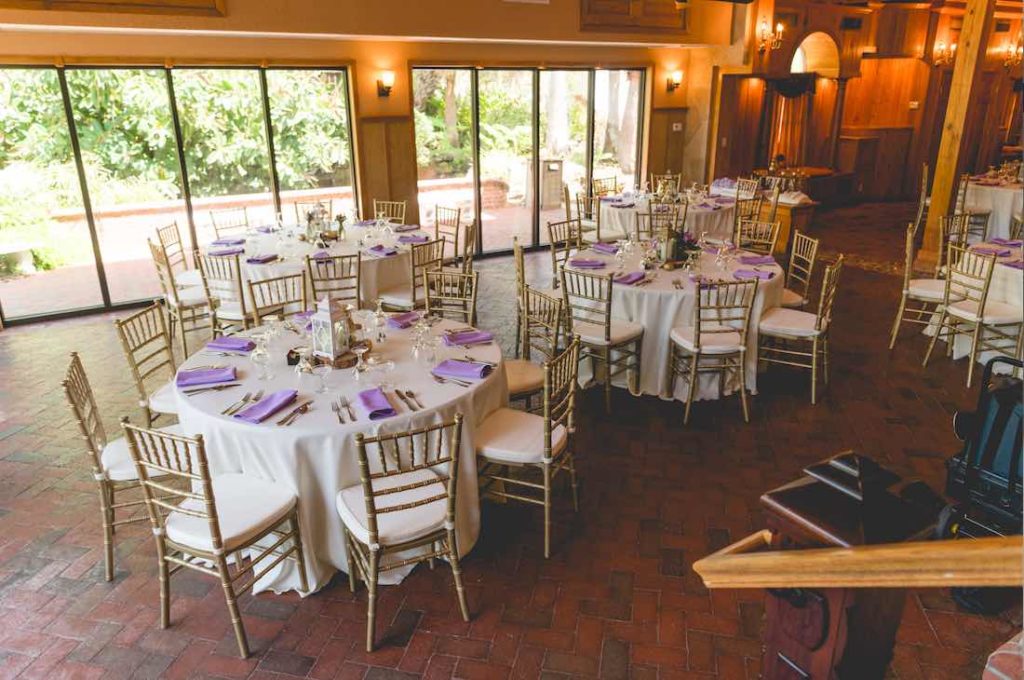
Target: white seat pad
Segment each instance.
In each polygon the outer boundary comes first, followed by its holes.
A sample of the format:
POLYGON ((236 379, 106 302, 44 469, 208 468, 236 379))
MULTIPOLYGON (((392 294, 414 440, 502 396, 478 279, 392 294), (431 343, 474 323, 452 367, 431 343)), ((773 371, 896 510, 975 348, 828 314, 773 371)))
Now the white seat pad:
POLYGON ((787 308, 802 308, 806 303, 806 298, 787 288, 785 288, 782 293, 781 306, 787 308))
MULTIPOLYGON (((994 301, 988 301, 985 307, 982 322, 988 324, 999 324, 1020 323, 1024 315, 1020 306, 994 301)), ((948 310, 950 315, 968 321, 975 322, 979 321, 978 312, 978 302, 970 300, 964 300, 950 305, 948 310)))
POLYGON ((235 321, 244 321, 246 315, 242 313, 241 303, 237 301, 228 301, 217 305, 217 316, 224 320, 235 321))
MULTIPOLYGON (((212 478, 212 487, 225 551, 231 551, 284 519, 298 501, 296 495, 286 486, 243 474, 224 474, 212 478)), ((208 520, 178 512, 171 512, 165 522, 166 535, 169 539, 181 545, 207 551, 213 551, 208 520)), ((184 508, 201 511, 205 510, 203 502, 190 498, 179 505, 184 508)))
POLYGON ((605 341, 604 334, 604 329, 602 325, 596 323, 573 321, 573 332, 578 335, 583 343, 593 345, 618 345, 642 336, 645 328, 639 324, 625 320, 611 319, 610 326, 610 343, 605 341))
POLYGON ((519 359, 506 360, 504 364, 509 394, 514 395, 538 391, 543 388, 543 371, 539 365, 531 361, 519 359))
POLYGON ((580 222, 582 231, 586 232, 595 231, 597 228, 597 222, 594 220, 585 219, 581 219, 580 222))
POLYGON ((798 310, 783 308, 773 308, 762 315, 758 328, 760 333, 770 335, 776 334, 799 337, 813 337, 821 333, 815 329, 816 315, 811 313, 798 310))
POLYGON ((175 395, 175 386, 173 380, 159 387, 154 393, 149 396, 148 403, 149 409, 157 413, 168 414, 177 414, 178 410, 175 395))
MULTIPOLYGON (((128 481, 138 479, 137 471, 134 462, 131 457, 127 441, 123 436, 107 443, 101 453, 101 465, 109 480, 114 481, 128 481)), ((161 428, 157 431, 177 435, 184 435, 180 425, 176 424, 161 428)), ((158 476, 151 471, 150 476, 158 476)))
MULTIPOLYGON (((718 332, 702 333, 702 342, 700 350, 702 354, 728 354, 735 353, 745 350, 740 334, 735 331, 722 333, 718 332)), ((695 351, 694 334, 694 327, 690 326, 673 327, 670 332, 670 337, 673 342, 690 351, 695 351)), ((726 327, 714 324, 701 327, 706 331, 723 329, 726 327)))
POLYGON ((908 290, 909 294, 913 297, 926 300, 939 302, 944 300, 945 296, 945 281, 941 279, 913 279, 909 281, 908 290))
MULTIPOLYGON (((543 461, 544 451, 544 418, 538 415, 508 408, 499 408, 486 418, 477 430, 475 438, 478 455, 493 461, 520 464, 538 464, 543 461)), ((567 433, 564 426, 558 425, 552 432, 552 457, 557 456, 565 447, 567 440, 567 433)))
MULTIPOLYGON (((179 288, 177 292, 177 296, 180 306, 187 307, 207 305, 207 301, 204 289, 200 286, 190 286, 192 287, 179 288)), ((169 304, 174 304, 168 296, 167 300, 169 304)))
POLYGON ((378 296, 386 306, 409 309, 413 308, 412 290, 409 284, 394 286, 379 292, 378 296))
MULTIPOLYGON (((446 496, 426 504, 405 510, 381 513, 380 509, 402 505, 445 494, 446 489, 443 481, 431 469, 422 469, 371 481, 376 492, 433 479, 437 482, 399 492, 375 497, 377 511, 378 543, 385 545, 394 545, 420 537, 442 528, 445 520, 447 501, 446 496)), ((363 486, 359 484, 342 490, 336 495, 336 508, 343 522, 352 535, 365 545, 370 543, 363 486)))
POLYGON ((176 285, 180 288, 184 288, 194 286, 201 286, 202 280, 200 270, 196 269, 177 271, 174 276, 176 285))

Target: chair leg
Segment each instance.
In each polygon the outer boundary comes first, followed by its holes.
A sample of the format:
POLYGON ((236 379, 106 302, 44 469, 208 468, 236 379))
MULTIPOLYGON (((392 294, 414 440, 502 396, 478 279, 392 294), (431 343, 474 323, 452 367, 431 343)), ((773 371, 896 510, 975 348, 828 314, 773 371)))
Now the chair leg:
MULTIPOLYGON (((929 345, 922 363, 922 367, 927 367, 929 361, 937 340, 945 327, 947 315, 943 309, 934 333, 929 343, 929 345)), ((952 339, 947 339, 948 342, 952 343, 952 339)))
POLYGON ((578 496, 578 485, 575 467, 574 458, 571 452, 567 452, 563 455, 567 456, 568 468, 570 476, 570 482, 573 502, 574 512, 578 513, 579 509, 578 496))
POLYGON ((114 572, 113 533, 114 535, 113 516, 113 512, 111 508, 114 494, 108 482, 100 482, 99 485, 102 520, 103 520, 104 542, 105 579, 109 582, 113 580, 114 572))
POLYGON ((826 386, 829 384, 830 375, 829 366, 829 341, 827 333, 822 338, 822 355, 823 381, 826 386))
POLYGON ((551 489, 550 466, 546 464, 542 465, 544 504, 544 555, 547 560, 550 556, 550 539, 551 517, 551 489))
POLYGON ((235 634, 239 652, 241 658, 248 658, 249 654, 248 642, 238 606, 236 595, 232 586, 226 558, 222 555, 216 559, 216 567, 221 579, 225 597, 235 634))
MULTIPOLYGON (((182 351, 182 360, 186 359, 189 355, 188 352, 187 333, 184 315, 179 319, 180 333, 180 339, 182 351)), ((184 314, 180 310, 179 314, 184 314)))
POLYGON ((354 554, 354 547, 352 538, 347 529, 344 529, 345 535, 346 549, 348 553, 348 579, 350 588, 350 592, 354 593, 356 588, 356 578, 355 573, 357 569, 354 554))
POLYGON ((745 372, 745 368, 744 353, 740 353, 738 360, 738 368, 740 387, 740 392, 741 404, 745 423, 750 423, 748 405, 745 372))
POLYGON ((522 312, 517 303, 516 316, 516 332, 514 353, 514 357, 518 359, 520 358, 522 339, 523 332, 522 329, 522 312))
POLYGON ((611 410, 612 369, 611 362, 611 349, 605 346, 602 350, 602 359, 604 366, 604 391, 605 413, 609 414, 611 410))
POLYGON ((463 619, 467 622, 470 620, 469 612, 463 583, 461 573, 457 551, 457 546, 454 529, 448 529, 447 534, 448 557, 451 567, 458 600, 463 619))
POLYGON ((297 508, 289 519, 289 528, 294 534, 293 542, 295 549, 295 557, 299 571, 300 579, 300 586, 303 592, 308 592, 309 588, 304 555, 297 508))
POLYGON ((979 321, 975 324, 975 328, 972 337, 972 343, 969 355, 969 363, 966 386, 970 389, 978 353, 980 337, 985 325, 979 321))
POLYGON ((819 348, 818 346, 819 340, 816 336, 812 342, 812 356, 811 379, 811 401, 812 405, 816 405, 817 389, 817 378, 819 358, 819 348))
POLYGON ((699 375, 697 370, 699 355, 695 354, 691 355, 690 363, 688 393, 684 414, 684 425, 688 424, 692 404, 696 389, 696 385, 699 375))
POLYGON ((366 575, 368 591, 367 627, 366 636, 366 652, 373 652, 374 642, 376 607, 376 597, 378 581, 379 550, 375 550, 371 548, 369 556, 369 573, 366 575))
POLYGON ((167 629, 170 624, 170 574, 167 560, 166 559, 166 546, 161 538, 157 538, 157 545, 160 594, 160 624, 162 629, 167 629))
POLYGON ((890 351, 894 348, 898 333, 903 317, 907 299, 904 293, 901 298, 897 313, 892 327, 889 346, 890 351))

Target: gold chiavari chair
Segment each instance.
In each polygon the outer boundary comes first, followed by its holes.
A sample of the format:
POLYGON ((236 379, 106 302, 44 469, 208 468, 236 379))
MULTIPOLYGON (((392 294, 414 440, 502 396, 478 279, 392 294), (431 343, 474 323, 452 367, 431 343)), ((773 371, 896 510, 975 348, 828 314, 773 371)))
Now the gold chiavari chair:
POLYGON ((379 296, 386 309, 408 311, 423 307, 425 303, 424 272, 437 271, 443 269, 443 258, 445 241, 444 238, 421 244, 412 244, 410 251, 410 283, 402 284, 380 291, 379 296))
POLYGON ((314 302, 326 298, 351 304, 356 309, 361 309, 360 290, 361 252, 355 254, 323 257, 306 256, 307 272, 314 302))
POLYGON ((652 204, 652 211, 645 213, 636 212, 634 232, 635 239, 639 242, 657 239, 663 243, 668 240, 670 232, 678 226, 679 205, 665 204, 652 204), (655 212, 654 209, 659 207, 665 208, 655 212))
POLYGON ((445 255, 445 265, 455 264, 460 256, 461 232, 461 208, 446 207, 438 205, 435 209, 435 239, 444 238, 446 245, 452 244, 451 256, 445 255))
POLYGON ((262 318, 272 313, 301 312, 308 310, 307 285, 307 276, 305 270, 297 274, 285 275, 248 283, 249 296, 253 306, 252 312, 253 324, 259 327, 262 323, 262 318))
POLYGON ((670 170, 664 174, 660 174, 650 173, 650 191, 660 193, 662 189, 667 192, 674 193, 679 192, 682 185, 682 174, 673 174, 670 170))
MULTIPOLYGON (((905 239, 905 255, 901 299, 892 328, 889 346, 890 351, 894 347, 901 324, 905 321, 911 323, 928 326, 945 297, 946 282, 942 279, 930 278, 913 278, 913 264, 915 252, 916 222, 908 223, 905 239)), ((956 299, 963 299, 957 292, 956 299)))
POLYGON ((779 199, 780 201, 781 191, 780 184, 776 183, 770 190, 769 210, 766 222, 777 222, 779 199))
POLYGON ((951 215, 940 216, 940 247, 936 261, 935 278, 945 278, 948 266, 945 256, 950 252, 948 247, 951 243, 960 246, 967 246, 970 215, 964 213, 958 213, 951 215))
POLYGON ((194 254, 194 259, 200 271, 204 292, 208 305, 216 311, 213 321, 213 336, 228 334, 241 329, 247 329, 251 327, 247 310, 248 306, 242 276, 240 255, 218 256, 196 250, 194 254))
POLYGON ((474 266, 474 261, 477 238, 477 227, 472 223, 468 223, 463 226, 463 233, 461 253, 461 270, 465 273, 472 273, 474 266))
POLYGON ((612 318, 612 275, 597 275, 578 271, 568 270, 563 267, 561 271, 563 303, 569 326, 569 333, 579 337, 581 344, 581 357, 589 359, 597 378, 599 368, 603 370, 604 382, 605 412, 611 412, 611 388, 614 377, 626 371, 632 393, 638 393, 644 329, 642 325, 624 320, 612 318))
POLYGON ((740 223, 735 241, 737 246, 747 251, 763 255, 773 255, 776 248, 781 226, 779 222, 768 222, 757 220, 748 220, 744 219, 740 223))
POLYGON ((233 208, 218 210, 211 210, 209 214, 217 238, 219 239, 245 233, 249 227, 249 219, 247 209, 245 206, 238 208, 233 208))
POLYGON ((396 224, 405 224, 406 212, 406 201, 391 201, 374 199, 373 204, 374 211, 373 218, 382 217, 396 224))
MULTIPOLYGON (((575 202, 572 198, 571 191, 568 184, 563 183, 562 188, 562 200, 565 211, 565 219, 569 220, 573 219, 573 203, 575 202)), ((583 215, 579 215, 582 221, 583 215)))
POLYGON ((1011 240, 1020 240, 1022 237, 1022 231, 1024 231, 1024 213, 1018 213, 1013 215, 1011 219, 1008 237, 1011 240))
POLYGON ((927 366, 937 340, 941 337, 947 342, 947 354, 951 356, 956 338, 962 335, 969 335, 971 339, 967 380, 967 388, 971 386, 975 364, 980 354, 989 351, 1021 356, 1024 316, 1020 306, 988 299, 996 260, 996 255, 985 255, 971 251, 966 244, 952 244, 948 246, 949 273, 946 278, 944 295, 940 308, 940 319, 923 361, 923 366, 927 366))
POLYGON ((151 426, 160 415, 177 415, 173 381, 177 369, 162 303, 158 302, 122 319, 115 319, 114 323, 139 397, 139 405, 143 410, 147 426, 151 426))
POLYGON ((617 177, 608 177, 606 178, 594 178, 592 181, 592 196, 599 197, 610 195, 618 193, 620 186, 617 177))
POLYGON ((559 284, 559 269, 566 264, 573 253, 583 249, 583 243, 580 222, 578 218, 569 220, 547 223, 547 227, 549 239, 549 248, 552 264, 552 287, 557 288, 559 284))
MULTIPOLYGON (((103 530, 105 577, 108 582, 113 580, 114 572, 113 538, 115 527, 144 520, 146 516, 133 516, 134 509, 145 504, 144 498, 118 502, 118 494, 139 489, 139 480, 125 438, 108 440, 99 410, 82 362, 77 352, 71 352, 71 359, 62 384, 67 401, 85 443, 92 470, 92 475, 98 486, 103 530), (117 520, 118 511, 127 512, 128 516, 117 520)), ((168 433, 181 434, 179 425, 173 425, 160 430, 168 433)))
POLYGON ((181 235, 177 222, 173 222, 156 230, 159 243, 175 277, 176 285, 181 288, 201 285, 199 269, 190 269, 185 252, 181 235))
POLYGON ((331 200, 325 201, 297 201, 293 204, 296 217, 296 223, 300 225, 306 225, 308 221, 308 215, 323 208, 326 213, 329 220, 333 218, 333 204, 331 200))
POLYGON ((290 557, 297 564, 302 592, 309 591, 298 518, 298 498, 290 488, 249 475, 234 473, 211 477, 203 435, 191 437, 138 427, 123 419, 122 425, 143 491, 157 550, 160 587, 161 629, 170 626, 170 577, 184 568, 220 578, 241 658, 249 657, 248 642, 237 599, 277 564, 290 557), (168 482, 180 483, 179 489, 168 482))
POLYGON ((535 360, 535 353, 544 361, 554 360, 560 346, 562 328, 564 324, 563 303, 562 299, 525 286, 522 294, 523 300, 523 312, 517 334, 522 340, 523 358, 510 359, 503 362, 505 370, 510 400, 525 399, 529 408, 529 398, 543 390, 543 370, 535 360))
POLYGON ((478 287, 478 272, 466 273, 460 271, 440 270, 424 272, 425 311, 428 316, 436 316, 448 319, 456 319, 470 326, 476 325, 476 307, 478 287))
POLYGON ((913 220, 915 238, 921 226, 926 223, 928 210, 930 205, 930 198, 928 194, 929 186, 929 164, 923 163, 917 209, 914 221, 913 220))
POLYGON ((601 206, 600 197, 587 198, 585 194, 581 193, 576 195, 577 215, 579 221, 582 240, 589 243, 594 243, 611 240, 616 240, 614 236, 601 235, 601 206))
POLYGON ((760 338, 759 361, 809 369, 811 373, 811 403, 816 405, 818 376, 820 370, 826 386, 829 381, 829 338, 833 307, 844 257, 840 255, 835 263, 826 267, 823 277, 817 312, 813 313, 780 307, 769 310, 762 315, 758 327, 760 338), (805 348, 810 343, 810 349, 805 348))
POLYGON ((745 222, 756 221, 760 221, 760 215, 763 203, 763 198, 759 196, 751 199, 740 199, 736 200, 735 205, 733 236, 734 242, 737 242, 740 236, 740 231, 741 225, 745 222))
POLYGON ((807 303, 820 240, 804 235, 798 230, 794 232, 793 243, 786 275, 786 280, 781 302, 782 307, 802 309, 807 303))
POLYGON ((578 495, 574 456, 575 411, 580 342, 575 338, 564 352, 543 364, 543 407, 540 415, 509 408, 500 408, 490 414, 478 428, 475 438, 481 493, 504 501, 514 500, 544 507, 544 558, 550 557, 552 495, 553 483, 561 472, 568 472, 574 511, 578 511, 578 495), (540 472, 540 481, 531 480, 533 470, 540 472), (520 473, 513 476, 513 469, 520 473))
POLYGON ((361 484, 344 489, 337 495, 336 506, 345 528, 345 538, 349 561, 349 586, 354 593, 356 574, 366 583, 368 591, 366 649, 373 652, 378 582, 380 572, 426 561, 432 566, 435 558, 445 558, 450 564, 462 618, 469 622, 469 613, 461 573, 455 522, 463 415, 456 413, 454 420, 417 429, 370 437, 356 433, 361 484))
POLYGON ((725 378, 732 372, 738 378, 741 404, 745 423, 749 421, 746 387, 746 363, 747 335, 751 310, 759 281, 755 280, 698 284, 692 324, 672 328, 670 332, 671 356, 667 379, 667 390, 670 395, 674 393, 677 376, 685 376, 689 383, 683 424, 688 424, 692 404, 701 373, 715 373, 718 377, 719 396, 725 396, 725 378))
POLYGON ((523 339, 522 322, 525 304, 524 299, 526 287, 524 251, 518 240, 518 236, 513 236, 513 254, 515 274, 516 308, 516 319, 515 358, 519 360, 523 339))
POLYGON ((169 320, 169 331, 172 341, 179 331, 183 356, 188 356, 187 334, 191 332, 213 331, 216 326, 216 311, 209 303, 202 287, 181 288, 177 286, 173 270, 166 258, 164 248, 147 240, 163 293, 169 320))
POLYGON ((756 198, 761 196, 761 189, 760 180, 753 178, 738 178, 736 185, 736 201, 756 198))
POLYGON ((991 209, 971 204, 967 200, 967 194, 969 189, 970 177, 969 173, 963 173, 959 179, 954 207, 954 213, 965 213, 969 215, 968 222, 968 235, 977 237, 978 241, 985 241, 987 237, 991 209))

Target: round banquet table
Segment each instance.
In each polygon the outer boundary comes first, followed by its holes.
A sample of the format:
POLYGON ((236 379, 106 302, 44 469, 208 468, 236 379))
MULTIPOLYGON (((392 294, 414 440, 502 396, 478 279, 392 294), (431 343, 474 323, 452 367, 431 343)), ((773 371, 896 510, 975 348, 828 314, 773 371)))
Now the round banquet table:
MULTIPOLYGON (((437 360, 467 356, 498 364, 491 374, 468 387, 433 382, 430 375, 431 366, 412 358, 411 330, 389 329, 386 341, 375 345, 372 354, 396 363, 388 380, 392 385, 413 391, 425 408, 414 413, 388 389, 388 397, 398 414, 393 417, 370 422, 356 399, 357 392, 377 386, 372 372, 364 373, 359 383, 353 379, 353 369, 338 369, 329 374, 327 395, 315 393, 319 378, 305 373, 300 379, 284 358, 288 349, 309 344, 307 340, 287 330, 270 342, 272 378, 262 381, 246 356, 216 357, 199 353, 186 360, 181 369, 210 364, 236 366, 240 387, 188 396, 176 388, 179 417, 184 433, 203 435, 212 474, 243 473, 282 484, 296 493, 299 499, 299 517, 311 593, 326 585, 337 570, 349 571, 342 523, 334 504, 337 493, 360 482, 355 435, 394 432, 452 420, 458 412, 464 416, 460 453, 456 532, 460 556, 472 549, 479 533, 479 509, 474 436, 478 425, 494 410, 507 404, 507 388, 500 350, 495 343, 467 349, 439 347, 437 360), (293 406, 312 399, 312 408, 287 428, 274 424, 291 409, 286 407, 260 424, 251 424, 220 413, 246 393, 263 389, 266 395, 283 389, 299 389, 293 406), (341 425, 330 404, 343 395, 349 398, 358 419, 341 425)), ((254 592, 300 590, 296 564, 287 559, 258 581, 254 592)), ((412 569, 408 567, 381 573, 381 583, 397 583, 412 569)), ((433 334, 461 325, 446 320, 432 327, 433 334)))
MULTIPOLYGON (((735 211, 734 200, 730 197, 713 197, 700 204, 691 204, 687 212, 685 230, 696 236, 706 232, 712 239, 731 240, 733 233, 735 211)), ((635 231, 636 214, 649 212, 649 199, 623 199, 619 201, 602 199, 600 203, 602 237, 611 236, 626 238, 635 231)))
MULTIPOLYGON (((654 270, 648 273, 649 283, 639 286, 613 283, 612 302, 612 317, 638 323, 644 327, 640 381, 640 393, 654 395, 666 400, 687 400, 688 382, 684 376, 677 376, 674 393, 666 394, 665 379, 671 356, 670 332, 673 327, 693 324, 697 285, 691 280, 691 274, 699 274, 707 281, 734 280, 733 271, 755 268, 735 261, 725 261, 719 266, 714 255, 702 252, 699 268, 689 272, 682 270, 654 270), (672 281, 680 281, 683 289, 676 289, 672 281)), ((760 280, 751 313, 745 366, 747 389, 756 394, 758 326, 763 311, 781 305, 784 280, 783 270, 776 264, 756 267, 774 273, 770 279, 760 280)), ((695 400, 716 399, 720 397, 717 376, 711 373, 700 374, 695 400)), ((581 271, 599 274, 616 273, 616 258, 587 250, 580 253, 581 257, 608 261, 607 269, 586 269, 581 271)), ((622 272, 640 271, 640 254, 626 256, 622 272)), ((580 383, 585 384, 592 376, 589 362, 582 362, 580 368, 580 383)), ((724 385, 725 395, 734 392, 739 386, 739 379, 731 375, 724 385)), ((627 388, 628 373, 622 372, 614 378, 613 385, 627 388)))
POLYGON ((990 209, 990 214, 988 232, 988 238, 1008 238, 1012 218, 1015 214, 1019 215, 1024 209, 1024 184, 1018 183, 996 184, 988 184, 976 182, 970 182, 968 186, 965 203, 970 208, 990 209))

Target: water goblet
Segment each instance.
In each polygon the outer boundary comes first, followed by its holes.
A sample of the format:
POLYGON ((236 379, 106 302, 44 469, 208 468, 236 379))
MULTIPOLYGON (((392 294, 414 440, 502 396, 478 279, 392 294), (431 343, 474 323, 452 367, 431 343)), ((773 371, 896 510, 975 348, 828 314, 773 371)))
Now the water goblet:
POLYGON ((362 378, 362 374, 365 373, 368 368, 363 356, 370 350, 369 344, 365 341, 357 341, 349 350, 357 356, 357 363, 353 370, 353 378, 356 382, 360 382, 362 378))
POLYGON ((315 365, 312 370, 313 374, 319 379, 319 384, 316 390, 317 394, 326 394, 328 391, 327 379, 331 374, 333 370, 333 365, 328 361, 324 361, 315 365))

